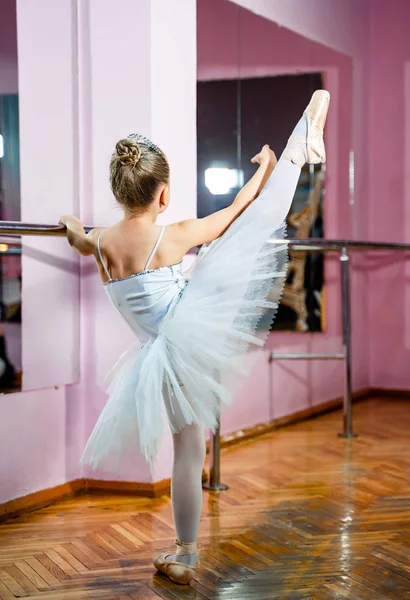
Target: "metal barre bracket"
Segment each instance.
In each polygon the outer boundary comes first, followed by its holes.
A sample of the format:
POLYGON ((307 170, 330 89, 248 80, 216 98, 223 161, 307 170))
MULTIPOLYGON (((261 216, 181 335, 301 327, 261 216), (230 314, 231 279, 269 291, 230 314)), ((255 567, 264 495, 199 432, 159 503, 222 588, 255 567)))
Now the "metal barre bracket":
POLYGON ((210 491, 224 491, 228 489, 228 486, 220 482, 220 428, 219 417, 217 426, 210 440, 210 467, 209 480, 202 485, 203 489, 210 491))
POLYGON ((351 320, 350 297, 350 277, 349 266, 350 260, 347 251, 348 244, 342 246, 339 259, 341 271, 341 296, 343 337, 344 353, 323 354, 319 353, 277 353, 271 352, 269 356, 269 362, 276 360, 343 360, 345 367, 345 385, 343 399, 343 432, 338 434, 339 437, 348 438, 354 438, 358 436, 352 431, 352 387, 351 364, 351 320))
POLYGON ((341 278, 341 295, 342 317, 343 340, 345 351, 345 388, 343 400, 343 432, 339 434, 339 437, 350 438, 354 438, 358 436, 352 431, 352 387, 351 364, 351 319, 350 296, 350 272, 349 268, 350 262, 346 247, 343 247, 340 256, 341 278))
POLYGON ((269 357, 269 361, 278 360, 328 360, 332 359, 337 360, 343 360, 347 357, 343 353, 325 354, 315 353, 317 354, 299 353, 271 353, 269 357))

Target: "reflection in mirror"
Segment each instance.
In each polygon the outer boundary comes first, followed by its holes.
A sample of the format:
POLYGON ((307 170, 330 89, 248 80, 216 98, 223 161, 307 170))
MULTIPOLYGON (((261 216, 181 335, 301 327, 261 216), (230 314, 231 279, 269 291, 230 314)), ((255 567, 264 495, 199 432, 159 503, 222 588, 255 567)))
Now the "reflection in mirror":
MULTIPOLYGON (((0 220, 20 221, 20 176, 19 153, 19 116, 18 99, 16 9, 15 0, 2 0, 0 28, 0 220)), ((21 390, 21 249, 18 240, 0 235, 0 394, 21 390)))
MULTIPOLYGON (((255 169, 250 160, 266 141, 274 149, 284 148, 289 135, 309 101, 314 90, 323 87, 321 73, 241 79, 240 98, 236 96, 238 87, 235 80, 198 82, 198 216, 204 216, 231 204, 243 181, 249 180, 255 169), (241 107, 239 139, 236 116, 238 101, 241 107), (289 98, 294 98, 295 102, 289 102, 289 98)), ((288 276, 274 328, 288 330, 321 331, 320 304, 323 280, 323 256, 291 251, 288 276)), ((307 165, 302 172, 288 219, 288 236, 300 238, 324 236, 321 212, 322 181, 307 165)))
MULTIPOLYGON (((198 81, 197 86, 198 216, 202 217, 226 206, 232 202, 242 184, 255 172, 250 160, 260 149, 267 142, 279 157, 286 144, 288 138, 315 89, 331 86, 329 73, 348 79, 350 75, 348 58, 310 41, 248 11, 227 0, 198 0, 198 81)), ((320 332, 324 330, 325 318, 323 309, 324 285, 324 263, 322 254, 318 254, 290 251, 288 276, 274 327, 275 330, 320 332)), ((288 238, 324 237, 323 205, 325 180, 323 169, 304 166, 287 222, 288 238)), ((348 162, 349 146, 348 141, 341 162, 348 162)), ((350 83, 343 80, 344 87, 348 95, 350 83)), ((346 182, 339 186, 348 185, 348 163, 346 168, 346 182)))

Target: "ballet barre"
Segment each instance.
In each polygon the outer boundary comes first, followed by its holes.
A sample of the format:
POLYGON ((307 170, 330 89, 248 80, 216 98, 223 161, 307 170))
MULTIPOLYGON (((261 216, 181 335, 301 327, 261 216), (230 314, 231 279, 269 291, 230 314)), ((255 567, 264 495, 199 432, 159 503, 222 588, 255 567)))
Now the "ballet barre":
MULTIPOLYGON (((351 325, 350 278, 350 261, 349 252, 378 251, 393 251, 410 252, 410 244, 356 241, 348 240, 304 239, 271 240, 271 244, 284 245, 295 250, 313 252, 335 252, 339 254, 341 281, 340 291, 341 295, 341 308, 343 352, 339 353, 290 353, 270 352, 269 361, 278 360, 340 360, 344 362, 343 426, 343 431, 337 435, 344 438, 353 438, 358 436, 353 432, 352 415, 351 325)), ((0 235, 13 236, 66 236, 66 228, 62 225, 47 225, 16 222, 0 221, 0 235)), ((210 469, 209 482, 203 486, 210 491, 221 491, 227 489, 226 485, 221 483, 220 472, 220 452, 221 444, 219 418, 217 427, 210 440, 210 469)), ((89 232, 93 227, 86 227, 84 231, 89 232)), ((9 253, 6 251, 0 255, 9 253)))
MULTIPOLYGON (((350 295, 350 281, 349 258, 347 250, 350 243, 354 249, 362 249, 361 242, 348 242, 340 248, 341 287, 340 288, 341 294, 343 345, 343 353, 326 353, 320 354, 316 353, 279 353, 271 352, 269 358, 269 362, 276 360, 344 360, 344 383, 343 406, 343 432, 339 433, 339 437, 353 438, 358 436, 353 432, 352 417, 352 386, 351 363, 351 318, 350 295)), ((368 246, 374 246, 378 249, 385 249, 389 244, 381 244, 375 243, 368 246)), ((410 250, 410 245, 399 249, 403 250, 410 250)), ((328 243, 337 245, 339 242, 330 242, 328 243)))
MULTIPOLYGON (((55 225, 34 224, 11 221, 0 221, 0 235, 13 236, 18 235, 39 236, 66 236, 66 228, 63 224, 55 225)), ((93 227, 84 227, 87 233, 93 229, 93 227)))

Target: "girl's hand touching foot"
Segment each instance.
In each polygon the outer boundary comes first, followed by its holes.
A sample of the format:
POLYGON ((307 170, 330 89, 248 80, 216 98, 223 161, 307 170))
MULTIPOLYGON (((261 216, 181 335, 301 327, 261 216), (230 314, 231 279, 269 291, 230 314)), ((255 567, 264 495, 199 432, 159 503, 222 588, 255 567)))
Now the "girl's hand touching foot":
POLYGON ((278 162, 275 154, 270 148, 267 144, 263 146, 261 151, 251 159, 252 163, 261 165, 264 164, 269 164, 274 167, 278 162))

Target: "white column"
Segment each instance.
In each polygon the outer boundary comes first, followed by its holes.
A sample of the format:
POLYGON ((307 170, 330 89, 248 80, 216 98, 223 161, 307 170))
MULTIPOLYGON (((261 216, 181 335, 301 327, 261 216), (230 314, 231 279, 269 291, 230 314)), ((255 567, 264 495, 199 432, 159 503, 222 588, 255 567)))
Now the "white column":
POLYGON ((88 57, 90 61, 88 76, 91 110, 89 127, 92 140, 91 158, 92 162, 94 215, 100 224, 108 223, 117 214, 113 209, 113 199, 107 183, 109 158, 117 140, 132 132, 139 132, 149 137, 163 149, 171 163, 172 203, 165 217, 167 222, 196 215, 196 4, 194 0, 179 0, 178 9, 166 0, 121 0, 120 6, 116 0, 90 0, 79 3, 83 21, 81 35, 89 35, 88 57))
POLYGON ((197 214, 197 203, 196 186, 197 178, 196 159, 197 155, 196 124, 197 53, 196 46, 196 0, 178 0, 178 11, 175 3, 164 0, 151 0, 151 42, 151 133, 153 138, 166 153, 171 165, 171 204, 168 211, 164 215, 164 223, 189 218, 195 218, 197 214))
MULTIPOLYGON (((80 158, 80 200, 81 216, 87 223, 106 226, 121 218, 121 213, 116 207, 108 182, 109 159, 117 141, 133 132, 139 132, 149 137, 163 149, 171 162, 171 206, 164 216, 165 222, 196 216, 196 0, 181 0, 177 10, 166 0, 78 0, 78 8, 80 158)), ((86 412, 86 429, 90 431, 106 399, 97 386, 124 349, 133 342, 133 336, 106 298, 96 273, 91 276, 88 264, 84 266, 82 282, 82 332, 87 348, 84 358, 84 379, 88 382, 86 412)), ((151 477, 145 463, 139 457, 130 457, 116 478, 149 482, 151 477)), ((171 470, 170 435, 166 426, 166 437, 158 464, 157 480, 169 477, 171 470)), ((110 474, 85 472, 85 476, 113 478, 110 474)))

